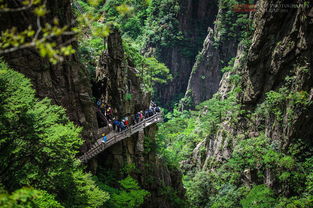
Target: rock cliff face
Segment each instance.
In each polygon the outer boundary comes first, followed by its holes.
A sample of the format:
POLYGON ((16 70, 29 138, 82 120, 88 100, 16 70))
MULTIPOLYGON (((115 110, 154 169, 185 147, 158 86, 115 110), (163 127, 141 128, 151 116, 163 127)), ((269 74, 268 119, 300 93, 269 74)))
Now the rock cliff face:
POLYGON ((217 1, 207 0, 186 0, 182 1, 179 1, 180 11, 177 18, 179 23, 179 29, 183 34, 186 41, 174 43, 174 45, 169 47, 163 47, 159 46, 160 52, 159 60, 167 65, 173 76, 173 80, 165 85, 159 85, 157 88, 157 92, 156 97, 161 101, 159 102, 167 105, 173 100, 183 96, 187 87, 188 79, 197 54, 206 35, 207 28, 212 27, 217 13, 217 1))
POLYGON ((104 52, 100 58, 100 62, 97 68, 96 73, 97 84, 99 91, 96 93, 99 98, 103 97, 106 102, 111 105, 115 113, 117 113, 121 116, 132 116, 137 112, 148 108, 150 104, 150 95, 145 93, 141 89, 141 80, 137 77, 138 71, 133 67, 133 63, 125 56, 120 33, 116 29, 108 38, 108 50, 104 52))
POLYGON ((266 126, 265 131, 267 136, 281 142, 282 147, 286 148, 289 144, 299 138, 307 143, 312 144, 312 123, 313 115, 309 112, 312 108, 313 90, 313 79, 312 75, 313 69, 312 63, 313 59, 312 52, 313 40, 310 38, 313 34, 313 8, 310 6, 304 6, 303 2, 298 3, 302 7, 284 10, 282 9, 275 12, 267 12, 271 10, 271 4, 290 4, 290 1, 263 1, 259 2, 259 8, 255 18, 256 29, 252 41, 252 45, 249 51, 248 56, 247 64, 243 71, 243 93, 241 98, 243 103, 250 107, 255 107, 256 104, 264 102, 264 99, 269 91, 278 91, 282 88, 287 88, 287 91, 293 95, 302 94, 306 98, 309 103, 306 108, 298 108, 293 106, 292 102, 288 101, 284 103, 283 112, 283 122, 277 122, 278 119, 268 118, 263 119, 258 122, 265 122, 266 126), (290 119, 291 113, 288 109, 294 110, 295 114, 290 119))
POLYGON ((214 37, 213 30, 209 27, 208 35, 204 42, 203 48, 196 60, 196 62, 191 73, 188 83, 187 90, 185 96, 186 98, 190 97, 193 105, 197 105, 202 101, 206 100, 212 97, 213 94, 217 92, 222 74, 220 70, 221 68, 221 60, 219 50, 213 46, 214 42, 213 41, 214 37))
MULTIPOLYGON (((179 197, 184 198, 184 190, 181 183, 181 176, 178 171, 170 170, 157 156, 155 150, 155 137, 157 126, 153 125, 123 141, 116 144, 106 151, 99 155, 98 160, 98 167, 107 170, 112 170, 117 177, 122 177, 121 169, 135 165, 135 169, 131 171, 131 175, 139 181, 143 188, 147 190, 151 193, 151 197, 146 201, 144 207, 151 208, 166 208, 172 207, 170 199, 166 199, 163 191, 168 187, 173 187, 177 192, 179 197)), ((137 71, 133 66, 132 61, 128 59, 124 53, 121 36, 119 32, 115 29, 108 38, 108 50, 103 53, 100 59, 99 65, 97 68, 97 85, 99 89, 98 96, 104 98, 108 104, 110 104, 118 116, 122 118, 126 116, 130 117, 140 110, 147 109, 150 103, 150 97, 142 91, 140 84, 141 80, 137 75, 137 71), (128 99, 124 96, 128 94, 131 95, 128 99)))
MULTIPOLYGON (((50 97, 55 104, 63 106, 66 110, 69 118, 77 124, 84 127, 83 135, 89 145, 93 139, 94 131, 98 128, 96 119, 95 108, 91 100, 91 86, 85 69, 80 63, 76 55, 73 55, 65 58, 64 62, 53 65, 47 59, 41 58, 35 50, 27 49, 4 55, 5 61, 14 69, 26 75, 31 80, 39 98, 50 97)), ((49 11, 48 15, 41 22, 50 22, 55 16, 60 20, 60 26, 71 25, 73 20, 72 15, 71 0, 65 0, 63 1, 48 1, 47 8, 49 11)), ((36 20, 33 14, 29 11, 13 13, 0 13, 0 31, 15 26, 22 30, 29 25, 35 26, 36 20)), ((60 45, 71 37, 60 37, 56 40, 60 45)))
POLYGON ((239 15, 249 15, 246 13, 234 13, 231 7, 225 7, 225 1, 219 1, 219 9, 214 29, 210 28, 208 30, 208 34, 204 42, 202 50, 197 57, 189 78, 187 89, 185 94, 185 98, 189 98, 191 102, 191 107, 211 98, 218 90, 222 75, 221 69, 226 66, 227 66, 231 59, 236 57, 238 45, 241 39, 240 30, 241 25, 237 23, 238 19, 243 17, 239 15), (225 32, 225 28, 230 26, 227 24, 234 25, 233 31, 229 31, 225 32), (226 17, 227 13, 232 13, 231 18, 226 17), (237 35, 233 35, 234 31, 237 35))
MULTIPOLYGON (((288 0, 277 1, 259 0, 254 20, 256 29, 253 35, 252 44, 249 49, 244 49, 239 47, 235 63, 234 72, 224 73, 219 90, 219 95, 224 99, 228 98, 228 93, 235 87, 232 83, 230 77, 235 74, 242 76, 240 83, 236 85, 241 87, 241 91, 238 95, 239 102, 241 109, 246 110, 245 114, 240 116, 235 124, 231 122, 229 117, 224 118, 219 129, 216 134, 212 135, 199 145, 204 145, 206 149, 206 154, 205 158, 193 160, 199 169, 214 169, 215 161, 221 162, 229 158, 233 149, 240 140, 250 138, 256 137, 263 133, 283 152, 287 150, 290 145, 299 142, 306 145, 304 149, 308 146, 312 146, 312 123, 313 115, 311 112, 313 107, 312 103, 313 99, 313 82, 312 74, 313 70, 312 61, 312 50, 313 42, 311 38, 313 31, 313 8, 301 6, 303 7, 284 9, 280 9, 271 12, 271 5, 276 4, 290 4, 288 0), (227 134, 237 139, 230 141, 226 139, 227 134), (269 95, 268 92, 275 92, 274 94, 283 97, 279 98, 269 95)), ((266 184, 270 186, 274 184, 271 171, 265 172, 266 184)), ((196 157, 198 151, 194 151, 196 157)))

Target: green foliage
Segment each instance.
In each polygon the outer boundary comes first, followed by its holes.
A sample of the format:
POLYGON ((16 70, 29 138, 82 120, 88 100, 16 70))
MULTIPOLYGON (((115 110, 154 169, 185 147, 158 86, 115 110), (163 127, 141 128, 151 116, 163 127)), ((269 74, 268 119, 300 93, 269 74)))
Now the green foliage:
POLYGON ((185 111, 181 112, 175 108, 172 113, 168 113, 165 118, 169 121, 160 126, 157 136, 157 141, 159 153, 166 158, 168 163, 177 167, 179 166, 179 161, 186 160, 190 155, 198 143, 203 141, 203 139, 214 133, 218 130, 220 123, 225 116, 230 116, 230 121, 234 123, 238 121, 238 116, 244 112, 237 103, 237 95, 240 90, 239 88, 235 88, 229 95, 227 99, 221 99, 217 94, 211 99, 196 106, 196 111, 185 111))
POLYGON ((179 1, 175 0, 157 1, 153 0, 150 5, 148 9, 148 14, 147 23, 146 27, 148 28, 146 32, 146 38, 152 46, 158 45, 162 47, 168 47, 172 46, 179 41, 183 40, 183 36, 179 29, 179 23, 176 17, 180 9, 179 1))
POLYGON ((75 0, 73 4, 74 6, 74 12, 80 21, 80 28, 86 28, 83 33, 78 37, 79 41, 78 54, 82 63, 87 69, 89 73, 90 80, 94 80, 96 76, 95 74, 96 68, 96 64, 100 56, 105 49, 106 45, 103 37, 105 37, 109 35, 112 22, 103 22, 104 17, 103 14, 104 10, 103 7, 103 1, 91 1, 75 0))
POLYGON ((144 198, 150 193, 146 191, 141 189, 140 188, 138 184, 134 179, 129 176, 128 177, 120 181, 121 190, 118 194, 114 194, 112 195, 112 199, 114 202, 115 207, 121 208, 126 207, 132 208, 139 207, 144 202, 144 198))
POLYGON ((219 6, 222 11, 218 15, 217 20, 215 23, 219 32, 220 30, 220 35, 215 41, 217 47, 224 41, 231 39, 239 41, 237 42, 244 40, 248 44, 250 38, 248 38, 252 35, 253 29, 252 25, 252 21, 249 17, 248 14, 240 12, 235 12, 234 7, 239 4, 254 4, 255 1, 251 1, 247 2, 246 0, 219 0, 219 6))
POLYGON ((37 0, 31 1, 27 0, 23 0, 18 3, 13 4, 14 6, 8 2, 4 1, 0 2, 0 13, 13 12, 20 12, 29 10, 29 14, 35 16, 33 17, 37 19, 36 24, 37 22, 36 28, 31 24, 27 27, 22 28, 18 28, 14 25, 0 32, 0 55, 16 51, 21 49, 30 48, 35 48, 39 52, 40 56, 48 58, 49 61, 54 64, 58 62, 63 60, 63 56, 67 56, 76 52, 69 43, 65 43, 61 44, 55 40, 58 38, 67 35, 72 35, 76 33, 76 30, 68 26, 69 25, 61 26, 59 25, 59 21, 58 17, 50 18, 52 20, 44 22, 46 23, 42 25, 41 19, 49 12, 46 7, 45 1, 37 0))
POLYGON ((312 195, 309 196, 301 198, 297 197, 292 197, 288 199, 289 198, 281 198, 279 199, 279 203, 275 205, 275 208, 307 208, 311 207, 313 203, 313 199, 312 195))
POLYGON ((242 198, 246 195, 246 187, 242 187, 238 188, 232 184, 230 184, 226 183, 220 187, 216 187, 218 191, 216 195, 210 197, 210 201, 206 207, 215 208, 237 208, 241 207, 239 203, 242 198))
POLYGON ((187 189, 187 193, 188 199, 192 207, 205 207, 207 200, 208 199, 213 187, 212 186, 211 178, 209 172, 203 171, 204 172, 201 171, 196 173, 192 180, 186 180, 186 178, 185 177, 185 182, 184 184, 187 189))
POLYGON ((81 129, 76 127, 73 123, 69 121, 63 108, 51 104, 51 100, 45 99, 40 101, 35 98, 35 93, 31 86, 30 81, 20 74, 7 68, 5 64, 1 62, 0 67, 5 72, 0 75, 0 132, 1 136, 0 141, 0 166, 1 182, 8 191, 12 192, 24 186, 31 186, 37 189, 48 191, 47 193, 55 195, 57 200, 66 207, 98 207, 108 199, 108 194, 99 190, 91 179, 90 175, 83 173, 80 163, 75 157, 82 142, 80 135, 81 129))
POLYGON ((126 93, 124 96, 124 100, 129 101, 133 100, 132 99, 132 94, 130 93, 126 93))
POLYGON ((148 13, 148 8, 150 4, 148 1, 140 0, 113 0, 115 1, 110 1, 106 4, 105 8, 108 18, 113 20, 119 23, 120 28, 124 35, 124 36, 135 40, 139 37, 144 33, 145 25, 145 21, 147 17, 148 13))
POLYGON ((158 150, 161 155, 165 158, 168 164, 175 167, 179 167, 179 162, 185 159, 190 155, 197 140, 193 131, 195 128, 195 121, 189 118, 190 114, 186 111, 181 113, 175 109, 174 112, 166 115, 166 118, 170 120, 161 126, 160 124, 159 130, 157 134, 156 141, 158 146, 158 150))
POLYGON ((220 70, 224 73, 229 72, 232 72, 234 70, 234 66, 235 58, 233 58, 229 61, 228 65, 229 66, 227 66, 220 70))
POLYGON ((11 194, 7 194, 7 193, 0 194, 0 207, 5 208, 63 208, 63 207, 60 203, 56 201, 54 196, 51 195, 44 191, 38 190, 36 190, 32 188, 22 188, 15 191, 11 194))
MULTIPOLYGON (((284 88, 267 93, 266 99, 257 109, 255 114, 242 110, 237 100, 237 96, 242 90, 237 87, 227 94, 226 98, 221 99, 217 93, 212 99, 202 103, 196 107, 196 111, 187 111, 181 112, 176 110, 166 115, 168 121, 160 126, 157 137, 161 155, 170 163, 177 166, 183 160, 182 167, 185 172, 184 183, 187 193, 188 201, 192 207, 228 208, 251 207, 306 207, 312 202, 312 163, 311 159, 312 153, 312 148, 300 143, 289 147, 288 151, 281 151, 279 141, 268 138, 262 132, 263 126, 258 126, 259 135, 251 138, 240 134, 234 135, 221 129, 225 128, 225 118, 227 118, 227 124, 236 127, 240 118, 256 119, 254 114, 261 116, 275 115, 276 121, 288 112, 287 122, 293 121, 297 112, 306 108, 310 103, 308 99, 308 93, 304 91, 293 92, 284 88), (204 138, 208 138, 218 132, 224 140, 231 144, 235 143, 230 156, 224 163, 207 159, 205 148, 206 144, 204 138), (189 158, 193 158, 194 149, 200 142, 204 142, 197 147, 197 159, 203 164, 205 159, 205 164, 209 167, 215 167, 214 171, 200 171, 186 163, 189 158), (276 186, 271 189, 263 185, 269 176, 276 186), (246 178, 251 176, 255 185, 250 191, 244 182, 252 183, 246 178), (205 154, 201 153, 204 147, 205 154), (224 126, 220 126, 224 120, 224 126)), ((241 82, 241 77, 235 74, 229 77, 234 86, 241 82)))
MULTIPOLYGON (((111 197, 105 204, 104 207, 113 208, 136 208, 140 207, 143 203, 145 198, 149 195, 149 192, 140 188, 137 181, 130 176, 127 176, 127 177, 119 181, 118 180, 118 184, 117 188, 114 188, 104 184, 100 185, 101 188, 106 191, 110 193, 111 197)), ((100 180, 99 183, 101 184, 100 180)))
POLYGON ((148 155, 153 151, 155 150, 157 145, 154 139, 152 139, 147 136, 145 136, 144 141, 144 154, 148 155))
POLYGON ((151 57, 145 57, 140 54, 139 51, 125 40, 124 42, 123 40, 123 46, 128 59, 132 61, 138 71, 137 75, 143 80, 142 87, 146 92, 153 92, 153 88, 156 83, 165 83, 172 78, 169 72, 169 69, 163 64, 157 61, 155 58, 151 57))
POLYGON ((250 207, 259 208, 272 208, 276 201, 274 197, 275 197, 273 191, 264 185, 260 185, 252 188, 245 198, 241 202, 243 208, 252 208, 250 207))
POLYGON ((292 91, 286 87, 282 87, 275 91, 271 91, 266 94, 266 100, 260 105, 256 111, 256 115, 260 115, 266 118, 273 117, 278 121, 282 121, 286 117, 289 125, 290 125, 297 116, 296 112, 300 110, 300 109, 304 109, 310 104, 308 92, 304 91, 295 91, 297 92, 292 91))
POLYGON ((185 200, 181 199, 178 195, 179 194, 177 190, 170 186, 164 186, 163 188, 162 186, 161 193, 162 197, 167 200, 170 204, 171 207, 183 208, 187 208, 188 206, 185 200))
POLYGON ((90 76, 90 80, 92 80, 97 76, 95 75, 96 69, 96 64, 95 64, 98 60, 99 57, 104 50, 105 48, 104 40, 102 38, 98 37, 86 37, 86 38, 79 42, 78 54, 82 63, 86 67, 88 71, 90 76))

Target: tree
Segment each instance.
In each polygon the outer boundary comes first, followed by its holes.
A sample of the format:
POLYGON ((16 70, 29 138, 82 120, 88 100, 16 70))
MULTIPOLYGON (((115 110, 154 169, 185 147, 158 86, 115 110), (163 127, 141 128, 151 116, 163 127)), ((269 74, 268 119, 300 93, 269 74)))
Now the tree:
MULTIPOLYGON (((0 38, 0 56, 6 54, 14 52, 23 49, 36 49, 42 57, 48 58, 52 63, 56 63, 59 61, 63 61, 63 57, 76 53, 72 45, 77 39, 84 36, 86 31, 90 32, 94 35, 102 38, 108 36, 110 31, 109 28, 112 22, 104 22, 104 17, 102 13, 97 13, 92 10, 84 12, 76 1, 72 2, 78 13, 74 20, 68 19, 68 14, 56 15, 65 8, 61 8, 57 11, 51 11, 51 6, 53 3, 46 0, 23 0, 19 1, 13 0, 0 0, 0 18, 4 21, 6 21, 10 24, 3 24, 1 29, 0 38), (99 22, 103 22, 100 24, 96 24, 99 22), (27 16, 27 21, 24 17, 27 16)), ((104 5, 109 1, 99 0, 90 0, 84 4, 86 4, 93 8, 99 5, 104 5)), ((66 0, 60 3, 71 7, 71 1, 66 0)))
POLYGON ((149 192, 143 189, 139 186, 137 181, 129 175, 125 178, 117 181, 117 179, 113 177, 108 176, 108 175, 105 176, 101 174, 100 173, 99 177, 100 178, 96 177, 97 181, 98 184, 101 189, 106 191, 110 193, 111 197, 105 204, 104 207, 113 208, 137 208, 141 206, 144 202, 144 200, 149 194, 149 192))
POLYGON ((60 25, 59 18, 54 17, 48 22, 46 17, 49 12, 47 8, 47 0, 32 0, 12 1, 7 0, 3 1, 0 1, 0 18, 9 22, 10 28, 4 28, 0 35, 0 55, 14 52, 21 49, 32 48, 37 49, 41 56, 49 58, 51 62, 55 63, 58 61, 62 61, 64 56, 73 54, 75 51, 72 47, 71 43, 76 39, 72 36, 77 32, 69 25, 60 25), (22 18, 26 14, 34 16, 34 21, 29 23, 29 25, 20 24, 22 25, 13 24, 15 25, 10 25, 11 21, 8 19, 17 18, 22 18), (63 43, 58 43, 57 37, 68 36, 71 38, 63 43), (22 16, 16 16, 17 13, 22 16))
POLYGON ((276 201, 274 197, 273 191, 264 185, 259 185, 254 187, 253 187, 246 197, 245 199, 241 200, 241 204, 243 207, 244 208, 252 208, 250 207, 257 208, 270 208, 274 206, 276 201))
POLYGON ((129 176, 124 179, 118 182, 120 183, 121 189, 118 193, 114 193, 112 196, 114 207, 119 208, 134 208, 139 207, 143 204, 145 197, 150 193, 140 188, 137 181, 131 177, 129 176))
POLYGON ((10 69, 1 61, 0 66, 0 144, 0 181, 9 192, 14 191, 24 186, 31 186, 37 189, 44 190, 51 194, 55 195, 57 200, 67 207, 98 207, 104 203, 108 198, 108 194, 100 190, 95 184, 90 175, 83 172, 80 162, 75 158, 79 148, 83 141, 80 137, 80 133, 81 129, 75 126, 67 117, 63 108, 52 104, 49 99, 44 99, 40 101, 35 98, 35 92, 31 87, 30 81, 21 74, 10 69))
POLYGON ((44 191, 38 190, 31 188, 25 188, 25 187, 15 191, 11 194, 5 193, 0 194, 0 206, 4 208, 57 208, 64 208, 60 203, 55 200, 53 195, 51 195, 44 191))
POLYGON ((144 57, 144 56, 140 54, 139 50, 132 45, 130 40, 126 39, 124 39, 123 43, 123 47, 125 51, 127 58, 131 60, 134 64, 136 68, 139 72, 138 75, 142 79, 143 85, 142 83, 143 89, 147 92, 153 92, 153 88, 155 84, 160 83, 165 83, 170 80, 172 79, 172 75, 170 74, 170 70, 162 63, 158 62, 155 58, 151 57, 144 57))

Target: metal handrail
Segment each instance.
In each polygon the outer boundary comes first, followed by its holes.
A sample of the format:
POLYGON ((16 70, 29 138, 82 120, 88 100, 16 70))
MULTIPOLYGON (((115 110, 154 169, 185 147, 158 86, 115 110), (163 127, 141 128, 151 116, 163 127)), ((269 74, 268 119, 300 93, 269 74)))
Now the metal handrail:
POLYGON ((136 124, 130 126, 125 130, 121 132, 116 133, 107 140, 108 141, 104 143, 100 143, 96 142, 88 151, 78 158, 83 162, 87 162, 87 161, 95 156, 109 147, 122 140, 129 137, 134 134, 152 124, 155 123, 162 121, 162 115, 161 113, 157 113, 152 116, 139 122, 136 124))

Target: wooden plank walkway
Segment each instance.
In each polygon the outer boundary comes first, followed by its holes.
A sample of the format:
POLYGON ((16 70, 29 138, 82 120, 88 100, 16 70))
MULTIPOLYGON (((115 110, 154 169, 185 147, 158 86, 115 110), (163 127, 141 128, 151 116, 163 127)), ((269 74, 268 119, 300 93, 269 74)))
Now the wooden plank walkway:
POLYGON ((82 162, 86 162, 100 153, 111 146, 124 139, 129 137, 134 134, 140 131, 154 123, 160 122, 164 121, 161 113, 157 113, 152 116, 136 124, 129 126, 129 128, 121 132, 110 132, 107 136, 107 141, 104 143, 101 138, 85 153, 81 156, 79 158, 82 162))

